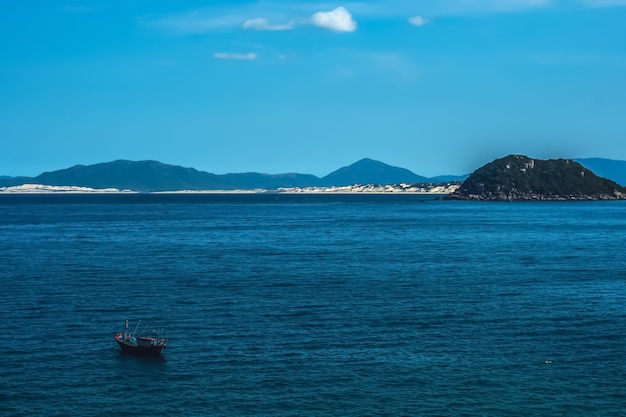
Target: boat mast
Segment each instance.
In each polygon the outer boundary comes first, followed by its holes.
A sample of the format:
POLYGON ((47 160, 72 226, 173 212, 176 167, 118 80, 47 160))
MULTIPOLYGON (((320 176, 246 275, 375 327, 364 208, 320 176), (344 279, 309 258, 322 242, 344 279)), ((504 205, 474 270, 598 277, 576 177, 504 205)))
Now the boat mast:
POLYGON ((135 335, 140 324, 141 320, 139 320, 133 333, 133 337, 135 335))
POLYGON ((125 341, 128 337, 128 326, 129 328, 128 320, 125 321, 125 326, 124 339, 125 341))

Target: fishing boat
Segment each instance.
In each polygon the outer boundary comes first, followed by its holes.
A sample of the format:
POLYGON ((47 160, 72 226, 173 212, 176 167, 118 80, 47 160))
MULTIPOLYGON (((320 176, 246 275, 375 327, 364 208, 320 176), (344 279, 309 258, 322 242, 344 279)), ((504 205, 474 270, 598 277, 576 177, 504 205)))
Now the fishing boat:
POLYGON ((124 332, 117 333, 114 338, 123 352, 141 356, 156 356, 160 355, 162 350, 167 346, 167 339, 162 337, 151 335, 153 334, 139 335, 135 335, 141 321, 139 321, 133 333, 129 333, 129 323, 126 319, 124 332))

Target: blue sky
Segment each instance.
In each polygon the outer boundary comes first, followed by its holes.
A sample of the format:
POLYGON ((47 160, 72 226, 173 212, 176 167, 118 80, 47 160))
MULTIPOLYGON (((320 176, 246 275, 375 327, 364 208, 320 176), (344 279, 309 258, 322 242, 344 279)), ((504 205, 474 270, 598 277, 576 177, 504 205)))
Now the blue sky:
POLYGON ((0 6, 0 175, 30 175, 80 164, 91 164, 119 159, 142 160, 151 159, 220 174, 231 172, 306 173, 322 176, 367 156, 427 176, 468 173, 487 162, 514 152, 538 158, 600 157, 626 160, 626 0, 374 0, 327 2, 285 0, 259 1, 92 0, 6 0, 0 6))

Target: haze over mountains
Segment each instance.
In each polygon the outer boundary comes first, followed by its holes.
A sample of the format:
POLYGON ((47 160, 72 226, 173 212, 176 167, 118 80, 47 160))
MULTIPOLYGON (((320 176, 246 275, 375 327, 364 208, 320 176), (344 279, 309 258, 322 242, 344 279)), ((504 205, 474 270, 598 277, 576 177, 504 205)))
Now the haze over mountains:
MULTIPOLYGON (((285 174, 266 174, 253 172, 218 175, 190 168, 166 164, 155 161, 134 161, 122 160, 85 166, 78 165, 65 169, 43 173, 35 177, 0 177, 0 187, 16 186, 26 184, 38 184, 54 186, 75 186, 99 189, 104 188, 112 188, 145 192, 188 190, 236 190, 271 189, 301 187, 321 187, 348 186, 358 184, 374 184, 381 185, 394 184, 445 183, 465 180, 468 176, 440 176, 430 178, 418 175, 407 169, 392 166, 367 158, 339 169, 321 178, 310 174, 289 173, 285 174)), ((626 161, 619 161, 596 158, 575 160, 601 177, 608 178, 620 184, 626 184, 626 161)))

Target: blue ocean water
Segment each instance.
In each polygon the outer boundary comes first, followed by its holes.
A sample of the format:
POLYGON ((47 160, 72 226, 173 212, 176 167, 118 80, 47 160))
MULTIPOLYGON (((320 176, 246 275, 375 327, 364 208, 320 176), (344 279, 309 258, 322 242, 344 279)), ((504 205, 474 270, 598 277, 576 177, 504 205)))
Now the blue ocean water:
POLYGON ((626 202, 493 203, 436 201, 431 197, 404 195, 257 195, 82 195, 0 196, 0 331, 3 336, 0 357, 0 416, 96 416, 117 413, 182 416, 359 416, 390 415, 423 416, 626 416, 626 202), (162 359, 143 359, 121 354, 113 338, 126 321, 143 321, 164 328, 169 341, 162 359))

